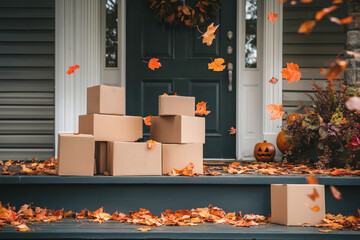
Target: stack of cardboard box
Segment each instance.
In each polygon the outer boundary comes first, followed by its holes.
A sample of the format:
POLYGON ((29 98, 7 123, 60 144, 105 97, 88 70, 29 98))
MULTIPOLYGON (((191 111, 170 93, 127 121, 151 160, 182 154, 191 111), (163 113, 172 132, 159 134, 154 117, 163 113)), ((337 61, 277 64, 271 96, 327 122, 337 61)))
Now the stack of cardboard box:
POLYGON ((175 95, 161 95, 159 98, 159 116, 153 117, 150 129, 150 138, 158 142, 162 143, 162 170, 163 174, 169 173, 173 168, 178 169, 184 169, 191 161, 194 166, 193 173, 203 174, 203 145, 205 142, 205 118, 201 117, 195 117, 195 98, 175 95))
POLYGON ((148 149, 145 142, 134 142, 143 136, 143 122, 142 117, 136 116, 125 116, 125 89, 120 87, 116 87, 101 85, 88 88, 87 93, 87 115, 83 115, 79 116, 79 134, 69 134, 59 133, 58 162, 58 175, 67 175, 90 176, 95 173, 103 173, 107 171, 112 175, 161 175, 161 144, 156 144, 153 149, 148 149))

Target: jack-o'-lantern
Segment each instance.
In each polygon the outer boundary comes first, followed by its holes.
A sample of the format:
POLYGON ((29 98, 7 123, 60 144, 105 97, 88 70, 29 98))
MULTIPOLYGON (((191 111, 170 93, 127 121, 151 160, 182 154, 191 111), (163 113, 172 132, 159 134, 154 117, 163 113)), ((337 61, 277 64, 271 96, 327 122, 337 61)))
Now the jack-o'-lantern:
POLYGON ((287 141, 285 137, 284 136, 284 131, 280 131, 278 135, 276 140, 276 144, 279 150, 283 153, 285 153, 288 149, 293 148, 297 147, 296 146, 296 144, 291 144, 288 142, 287 141))
POLYGON ((254 150, 254 155, 257 161, 265 162, 269 162, 273 160, 275 156, 276 152, 275 146, 271 143, 268 143, 265 139, 264 142, 256 144, 254 150))

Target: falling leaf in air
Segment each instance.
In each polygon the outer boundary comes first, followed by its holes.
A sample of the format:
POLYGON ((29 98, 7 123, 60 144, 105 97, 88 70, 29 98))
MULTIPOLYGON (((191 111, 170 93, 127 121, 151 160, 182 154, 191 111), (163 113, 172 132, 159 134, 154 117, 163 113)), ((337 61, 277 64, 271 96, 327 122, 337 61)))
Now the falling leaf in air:
POLYGON ((341 193, 335 186, 331 185, 330 188, 331 192, 335 199, 340 200, 342 200, 342 195, 341 193))
POLYGON ((337 59, 335 63, 332 62, 330 65, 330 67, 326 75, 326 78, 330 81, 340 78, 341 73, 345 71, 347 67, 348 61, 346 60, 337 59))
POLYGON ((80 68, 79 65, 74 65, 76 66, 70 66, 67 72, 68 76, 69 75, 73 74, 75 70, 80 68))
POLYGON ((207 108, 207 102, 202 101, 202 102, 197 103, 196 108, 195 114, 200 116, 207 115, 212 111, 208 111, 207 108))
POLYGON ((275 84, 279 81, 278 80, 276 77, 272 77, 269 81, 269 83, 274 84, 275 84))
POLYGON ((207 27, 207 31, 202 35, 203 39, 202 42, 207 44, 207 46, 210 46, 215 38, 216 37, 214 33, 215 33, 215 32, 219 26, 220 25, 214 26, 214 23, 212 23, 207 27))
POLYGON ((209 63, 208 64, 208 69, 210 70, 212 69, 214 71, 222 71, 224 70, 226 66, 221 64, 224 64, 225 60, 222 58, 215 58, 213 62, 209 63))
POLYGON ((313 201, 315 201, 318 197, 319 199, 319 195, 316 189, 314 187, 313 189, 313 193, 311 194, 307 194, 308 197, 313 201))
POLYGON ((278 15, 277 13, 273 12, 269 12, 268 15, 268 20, 272 22, 273 23, 275 23, 277 19, 278 15))
POLYGON ((281 119, 284 113, 283 109, 283 105, 281 104, 277 106, 276 104, 269 104, 267 107, 268 111, 271 115, 271 120, 280 119, 281 119))
POLYGON ((325 69, 321 67, 320 69, 319 67, 319 70, 320 74, 325 75, 326 75, 326 70, 325 69))
POLYGON ((354 57, 357 61, 360 61, 360 53, 352 51, 350 51, 346 50, 345 52, 349 55, 354 57))
POLYGON ((152 115, 150 115, 148 116, 143 118, 145 125, 150 126, 151 124, 152 119, 152 115))
POLYGON ((345 104, 347 108, 351 111, 359 111, 360 109, 360 97, 356 96, 352 96, 354 97, 351 97, 347 100, 345 104))
POLYGON ((322 19, 325 15, 339 8, 337 7, 339 6, 334 5, 326 8, 321 9, 323 10, 317 12, 315 16, 315 19, 318 21, 322 19))
POLYGON ((148 140, 147 143, 147 148, 151 150, 154 149, 155 145, 156 145, 156 141, 152 140, 148 140))
POLYGON ((156 58, 152 58, 148 63, 148 67, 154 71, 156 68, 160 68, 162 66, 160 62, 157 62, 160 60, 156 58))
POLYGON ((228 130, 230 135, 232 135, 236 133, 236 129, 233 127, 232 127, 228 130))
POLYGON ((287 63, 287 68, 283 68, 281 72, 282 74, 282 78, 288 79, 289 83, 294 82, 296 82, 300 80, 301 76, 301 72, 299 71, 299 67, 298 65, 291 62, 292 63, 287 63))
POLYGON ((138 228, 137 230, 142 232, 146 232, 151 230, 151 228, 138 228))
POLYGON ((299 26, 298 33, 303 33, 307 35, 311 33, 312 29, 315 27, 316 23, 316 21, 314 20, 307 20, 309 21, 305 21, 300 27, 299 26))
POLYGON ((349 16, 345 18, 341 19, 331 16, 329 16, 329 19, 330 21, 335 23, 339 25, 350 24, 352 22, 353 18, 352 16, 349 16))
POLYGON ((307 177, 306 178, 306 179, 309 185, 310 184, 318 184, 318 179, 311 176, 307 177))
POLYGON ((317 205, 314 206, 310 209, 315 212, 316 212, 320 211, 320 207, 317 205))

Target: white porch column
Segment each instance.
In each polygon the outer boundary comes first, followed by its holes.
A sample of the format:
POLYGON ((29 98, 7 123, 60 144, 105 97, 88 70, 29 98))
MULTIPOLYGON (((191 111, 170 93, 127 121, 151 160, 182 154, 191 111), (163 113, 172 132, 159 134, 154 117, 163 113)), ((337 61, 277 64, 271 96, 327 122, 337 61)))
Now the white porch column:
POLYGON ((78 115, 86 114, 86 88, 92 86, 100 84, 100 0, 56 0, 56 4, 55 9, 56 13, 55 20, 55 42, 56 46, 55 55, 55 134, 56 138, 55 143, 55 153, 57 156, 57 132, 78 132, 78 115), (68 67, 78 64, 81 67, 71 75, 66 74, 68 67))
MULTIPOLYGON (((275 120, 270 120, 270 115, 267 110, 266 106, 273 103, 277 105, 282 104, 282 80, 281 76, 282 64, 282 52, 283 36, 282 38, 283 30, 282 28, 283 24, 283 4, 278 4, 278 0, 268 0, 264 1, 264 16, 263 51, 263 109, 262 107, 263 115, 263 139, 276 145, 276 138, 278 133, 281 129, 282 121, 281 119, 275 120), (274 24, 267 19, 268 12, 276 12, 278 15, 278 19, 274 24), (279 79, 278 83, 274 85, 268 82, 273 76, 279 79)), ((281 153, 278 150, 277 153, 281 153)))

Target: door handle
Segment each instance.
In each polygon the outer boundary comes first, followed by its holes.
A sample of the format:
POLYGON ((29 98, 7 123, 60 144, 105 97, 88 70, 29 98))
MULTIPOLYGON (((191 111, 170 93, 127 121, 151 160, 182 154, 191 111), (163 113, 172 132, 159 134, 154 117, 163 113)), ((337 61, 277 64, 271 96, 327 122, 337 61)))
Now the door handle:
POLYGON ((233 69, 233 65, 230 61, 227 65, 228 73, 228 91, 230 91, 231 93, 232 89, 232 85, 233 69))

